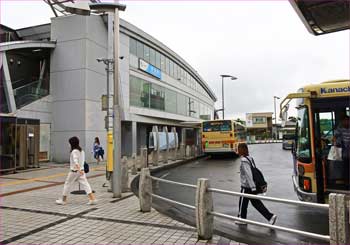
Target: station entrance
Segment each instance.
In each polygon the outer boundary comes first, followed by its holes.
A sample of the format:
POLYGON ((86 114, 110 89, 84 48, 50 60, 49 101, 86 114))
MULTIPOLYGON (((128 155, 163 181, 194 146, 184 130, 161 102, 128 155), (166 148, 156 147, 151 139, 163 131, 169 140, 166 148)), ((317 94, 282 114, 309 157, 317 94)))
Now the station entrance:
POLYGON ((15 172, 18 170, 30 168, 39 167, 39 152, 40 130, 40 120, 20 118, 15 117, 1 116, 0 119, 0 128, 1 132, 0 145, 0 174, 15 172))

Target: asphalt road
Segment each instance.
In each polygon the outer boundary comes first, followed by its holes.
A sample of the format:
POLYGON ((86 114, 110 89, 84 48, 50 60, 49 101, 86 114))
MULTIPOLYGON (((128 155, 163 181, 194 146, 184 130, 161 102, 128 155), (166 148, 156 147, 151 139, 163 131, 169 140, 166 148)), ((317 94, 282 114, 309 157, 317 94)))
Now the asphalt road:
MULTIPOLYGON (((211 187, 240 192, 239 167, 240 163, 238 158, 217 158, 215 159, 201 160, 184 165, 177 168, 156 174, 160 177, 171 180, 191 184, 196 184, 198 178, 209 178, 211 187)), ((294 193, 291 176, 292 176, 292 157, 290 151, 282 150, 281 144, 263 144, 259 145, 249 145, 251 155, 255 160, 257 167, 262 170, 268 183, 268 189, 267 196, 297 200, 296 194, 294 193)), ((276 243, 325 243, 325 241, 313 239, 302 236, 251 225, 245 226, 239 226, 230 221, 219 218, 215 218, 215 228, 216 232, 236 241, 246 243, 263 243, 267 244, 276 243)), ((264 201, 264 203, 270 211, 278 216, 276 224, 277 225, 320 234, 328 235, 328 211, 297 206, 264 201)), ((175 186, 164 183, 160 183, 154 186, 154 192, 159 195, 181 202, 194 206, 195 196, 195 190, 190 188, 175 186)), ((193 211, 176 205, 170 205, 162 201, 154 199, 154 206, 160 211, 186 223, 194 225, 195 216, 193 211)), ((228 196, 220 194, 213 194, 214 210, 222 213, 236 216, 238 211, 238 197, 228 196)), ((249 203, 248 212, 248 219, 263 222, 268 222, 249 203)))

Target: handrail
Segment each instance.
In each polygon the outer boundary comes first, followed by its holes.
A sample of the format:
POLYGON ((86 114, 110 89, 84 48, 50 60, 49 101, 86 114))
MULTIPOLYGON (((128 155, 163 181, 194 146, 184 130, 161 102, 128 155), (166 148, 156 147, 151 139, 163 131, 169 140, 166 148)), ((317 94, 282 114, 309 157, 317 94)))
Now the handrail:
POLYGON ((322 235, 315 233, 307 232, 294 229, 268 224, 263 223, 240 218, 228 215, 215 212, 208 212, 211 214, 215 216, 232 220, 243 222, 249 224, 251 224, 269 228, 273 229, 278 230, 284 231, 296 234, 307 236, 313 238, 320 239, 330 242, 330 236, 326 235, 322 235))
MULTIPOLYGON (((207 214, 222 218, 228 219, 236 221, 240 221, 245 223, 273 229, 301 235, 311 238, 320 239, 329 242, 331 241, 330 235, 324 235, 295 229, 279 226, 263 223, 255 221, 232 216, 217 212, 216 212, 212 211, 206 211, 207 214)), ((206 191, 209 192, 222 194, 234 196, 241 196, 253 199, 259 199, 263 200, 295 205, 309 207, 325 209, 329 209, 329 205, 327 204, 310 203, 304 202, 271 197, 261 196, 230 191, 213 188, 207 188, 206 191)), ((193 210, 197 210, 197 206, 193 206, 170 199, 151 193, 151 196, 155 198, 193 210)), ((166 183, 197 189, 196 185, 187 184, 168 180, 152 176, 149 177, 154 180, 166 183)))
POLYGON ((159 178, 152 176, 151 175, 151 179, 156 180, 160 182, 169 183, 169 184, 173 184, 181 186, 188 187, 196 189, 197 187, 198 186, 194 185, 183 183, 172 181, 160 178, 159 178))
POLYGON ((178 202, 174 200, 163 197, 155 194, 151 194, 151 196, 162 200, 165 201, 175 204, 191 209, 194 210, 197 208, 194 206, 193 206, 179 202, 178 202))
POLYGON ((247 197, 253 199, 265 200, 270 201, 288 204, 292 204, 300 206, 313 207, 325 209, 328 209, 330 205, 326 204, 312 203, 297 201, 285 199, 271 197, 254 195, 252 194, 248 194, 230 191, 213 188, 207 188, 208 191, 222 194, 236 196, 240 196, 247 197))

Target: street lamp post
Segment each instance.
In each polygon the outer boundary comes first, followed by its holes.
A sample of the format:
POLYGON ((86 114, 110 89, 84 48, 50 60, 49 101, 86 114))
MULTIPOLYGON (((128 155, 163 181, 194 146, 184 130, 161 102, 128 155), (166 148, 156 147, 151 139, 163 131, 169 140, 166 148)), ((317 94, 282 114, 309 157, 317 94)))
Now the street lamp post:
POLYGON ((229 75, 220 75, 222 78, 222 110, 221 108, 223 117, 224 120, 224 78, 231 78, 231 80, 236 80, 237 78, 233 76, 229 75))
POLYGON ((277 121, 276 106, 276 99, 280 99, 280 97, 276 96, 274 96, 274 113, 275 119, 274 117, 275 121, 275 130, 276 128, 275 136, 275 140, 277 140, 278 130, 277 125, 277 121))

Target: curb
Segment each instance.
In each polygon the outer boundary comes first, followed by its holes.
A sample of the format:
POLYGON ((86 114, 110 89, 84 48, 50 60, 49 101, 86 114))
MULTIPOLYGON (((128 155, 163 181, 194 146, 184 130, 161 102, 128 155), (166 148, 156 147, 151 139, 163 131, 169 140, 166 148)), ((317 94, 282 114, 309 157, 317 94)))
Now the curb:
MULTIPOLYGON (((158 166, 150 167, 150 173, 152 174, 177 167, 181 165, 183 165, 196 160, 199 159, 208 158, 208 156, 203 156, 205 155, 197 157, 181 160, 180 160, 176 162, 164 164, 160 166, 158 166)), ((130 184, 130 188, 133 193, 138 197, 138 191, 139 185, 140 173, 138 173, 133 179, 130 184)))

